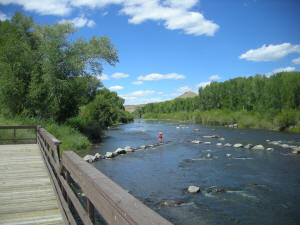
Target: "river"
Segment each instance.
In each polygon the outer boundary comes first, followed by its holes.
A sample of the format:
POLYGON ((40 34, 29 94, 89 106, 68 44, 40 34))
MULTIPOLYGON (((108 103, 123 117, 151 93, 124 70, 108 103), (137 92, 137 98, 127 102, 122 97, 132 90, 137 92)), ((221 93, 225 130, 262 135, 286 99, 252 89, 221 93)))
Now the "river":
POLYGON ((220 127, 205 127, 197 125, 166 121, 147 121, 139 119, 132 123, 115 127, 107 132, 107 138, 92 151, 104 154, 108 151, 114 151, 119 147, 131 146, 135 147, 157 143, 159 130, 163 132, 163 140, 165 144, 155 147, 128 153, 115 158, 97 161, 93 165, 130 193, 154 210, 176 225, 199 225, 203 224, 210 225, 230 224, 269 225, 295 225, 300 223, 300 155, 290 154, 291 150, 269 144, 268 140, 300 146, 300 134, 294 134, 269 131, 232 129, 220 127), (217 146, 218 142, 224 143, 259 144, 274 148, 273 152, 262 150, 248 150, 240 148, 217 146), (196 194, 189 194, 186 190, 189 185, 195 185, 200 187, 201 192, 196 194), (174 201, 180 204, 168 207, 160 204, 164 201, 174 201), (211 142, 211 145, 190 143, 194 139, 211 142), (204 135, 217 135, 224 138, 224 142, 214 138, 203 138, 204 135), (221 193, 212 193, 215 189, 225 190, 221 193), (206 157, 209 152, 212 158, 206 157), (231 157, 226 157, 226 154, 231 154, 231 157))

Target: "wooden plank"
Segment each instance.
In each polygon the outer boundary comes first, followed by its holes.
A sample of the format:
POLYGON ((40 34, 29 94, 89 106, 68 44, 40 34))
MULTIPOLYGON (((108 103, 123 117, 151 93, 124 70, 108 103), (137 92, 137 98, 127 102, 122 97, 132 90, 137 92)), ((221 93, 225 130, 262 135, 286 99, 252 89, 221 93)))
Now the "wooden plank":
POLYGON ((49 176, 38 147, 36 144, 31 144, 27 145, 0 145, 0 224, 64 224, 63 218, 53 189, 51 183, 49 176))
POLYGON ((62 164, 70 173, 75 182, 80 186, 82 190, 108 224, 119 225, 133 224, 138 225, 171 225, 171 223, 146 206, 108 178, 95 168, 84 161, 74 152, 63 152, 62 164))

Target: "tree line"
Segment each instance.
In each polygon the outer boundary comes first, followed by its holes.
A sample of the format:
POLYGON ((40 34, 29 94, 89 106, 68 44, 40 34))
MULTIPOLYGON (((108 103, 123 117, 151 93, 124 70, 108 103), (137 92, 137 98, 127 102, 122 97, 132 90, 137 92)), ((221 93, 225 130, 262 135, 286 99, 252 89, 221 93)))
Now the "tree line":
POLYGON ((116 93, 104 88, 102 83, 97 79, 97 75, 101 75, 104 63, 113 66, 119 61, 118 51, 107 36, 93 37, 88 40, 81 38, 74 39, 72 35, 77 32, 72 23, 67 23, 48 25, 42 25, 34 23, 33 19, 17 12, 10 20, 0 21, 0 114, 11 117, 20 116, 27 118, 37 118, 45 120, 52 120, 58 123, 66 123, 83 131, 88 127, 97 127, 97 131, 120 122, 127 122, 133 119, 131 115, 124 111, 124 99, 118 97, 116 93))
POLYGON ((228 80, 224 82, 213 82, 209 85, 203 88, 199 88, 198 95, 197 97, 184 99, 178 98, 172 100, 159 103, 150 103, 139 109, 134 113, 148 117, 154 117, 160 114, 170 114, 178 112, 194 112, 213 111, 223 111, 224 113, 240 111, 251 113, 255 113, 259 116, 272 120, 276 119, 280 126, 284 127, 297 124, 299 119, 300 101, 300 72, 281 72, 268 77, 264 75, 258 75, 247 77, 240 77, 228 80))

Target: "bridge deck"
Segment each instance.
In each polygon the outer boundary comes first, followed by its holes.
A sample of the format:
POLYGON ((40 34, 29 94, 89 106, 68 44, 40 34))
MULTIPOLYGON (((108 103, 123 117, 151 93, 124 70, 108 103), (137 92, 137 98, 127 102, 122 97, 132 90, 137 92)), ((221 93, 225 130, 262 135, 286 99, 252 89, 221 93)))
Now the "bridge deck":
POLYGON ((55 193, 46 167, 37 144, 19 144, 17 145, 0 145, 0 224, 64 224, 64 222, 59 204, 55 193))

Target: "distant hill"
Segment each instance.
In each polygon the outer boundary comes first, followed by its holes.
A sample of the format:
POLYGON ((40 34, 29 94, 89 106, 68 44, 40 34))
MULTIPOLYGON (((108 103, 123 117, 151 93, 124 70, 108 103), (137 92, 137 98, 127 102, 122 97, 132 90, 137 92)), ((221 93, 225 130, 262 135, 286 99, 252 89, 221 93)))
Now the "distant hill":
POLYGON ((124 105, 126 111, 130 112, 134 112, 137 108, 142 107, 146 104, 141 104, 139 105, 124 105))
POLYGON ((189 91, 190 92, 186 92, 178 97, 179 98, 191 98, 197 96, 197 94, 193 92, 189 91))

